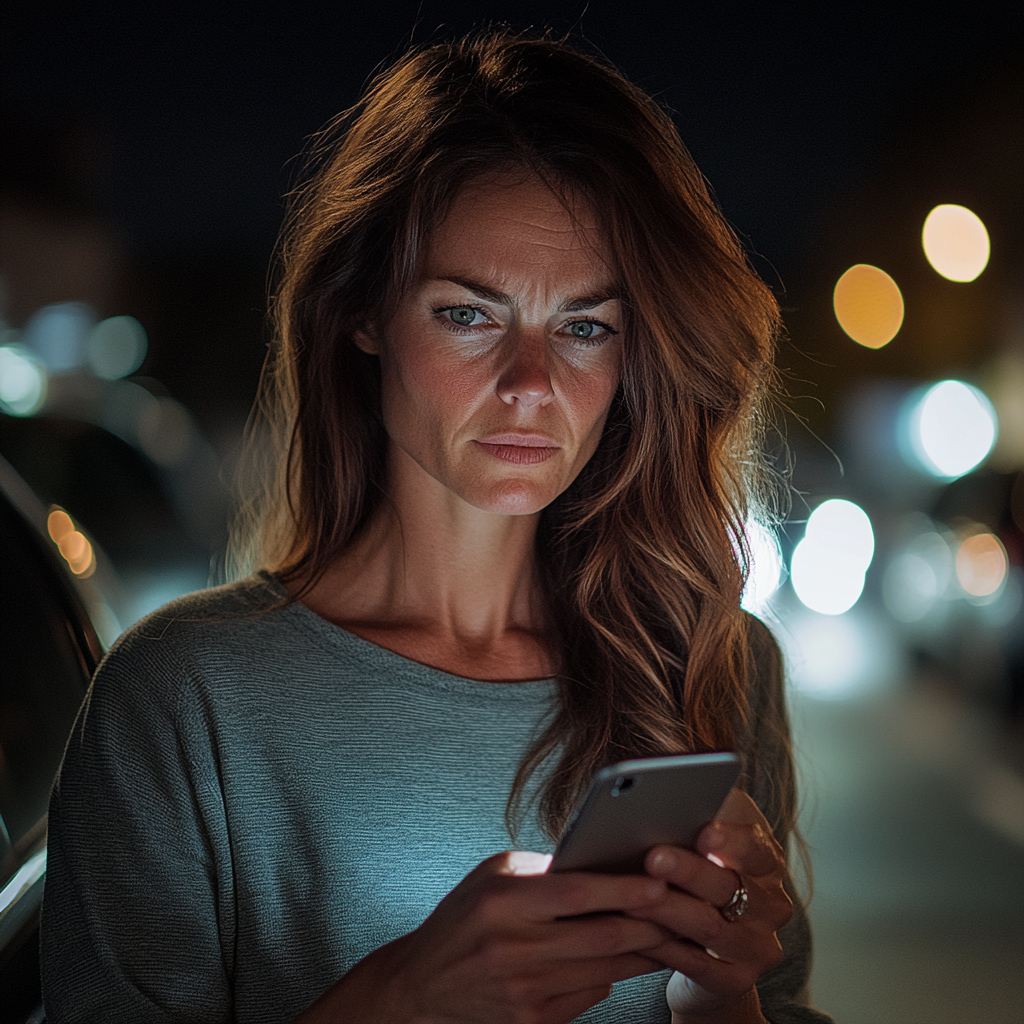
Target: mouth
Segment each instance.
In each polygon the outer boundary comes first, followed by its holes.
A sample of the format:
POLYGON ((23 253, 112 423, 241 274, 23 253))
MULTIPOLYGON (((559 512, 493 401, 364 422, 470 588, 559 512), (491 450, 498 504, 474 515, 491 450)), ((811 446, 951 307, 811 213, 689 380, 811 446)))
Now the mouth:
POLYGON ((535 465, 546 461, 558 452, 561 447, 552 439, 543 435, 508 433, 489 436, 475 442, 488 454, 504 462, 516 465, 535 465))

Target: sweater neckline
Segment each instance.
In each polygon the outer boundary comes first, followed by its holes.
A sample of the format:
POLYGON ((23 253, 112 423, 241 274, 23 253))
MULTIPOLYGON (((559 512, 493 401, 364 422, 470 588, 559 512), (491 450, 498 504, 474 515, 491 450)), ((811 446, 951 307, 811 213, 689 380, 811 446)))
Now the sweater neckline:
POLYGON ((309 632, 332 648, 342 647, 350 652, 354 651, 377 661, 389 661, 404 674, 419 674, 450 688, 479 690, 486 687, 490 690, 534 698, 540 693, 549 694, 557 688, 557 680, 553 677, 521 681, 480 680, 448 672, 410 658, 359 636, 317 614, 300 601, 294 600, 274 574, 267 570, 260 570, 256 575, 266 589, 270 591, 276 601, 286 599, 289 603, 281 610, 291 616, 309 632))

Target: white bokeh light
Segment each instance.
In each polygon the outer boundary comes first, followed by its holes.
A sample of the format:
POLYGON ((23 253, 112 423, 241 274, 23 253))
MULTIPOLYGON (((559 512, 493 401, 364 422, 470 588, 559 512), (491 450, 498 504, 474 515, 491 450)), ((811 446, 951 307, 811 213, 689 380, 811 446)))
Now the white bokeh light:
POLYGON ((90 367, 96 375, 103 379, 112 380, 127 376, 139 368, 147 353, 148 342, 145 329, 139 321, 130 316, 116 316, 105 319, 92 328, 87 343, 87 359, 90 367))
POLYGON ((883 598, 886 606, 892 615, 903 622, 917 622, 924 618, 931 609, 939 595, 939 584, 935 571, 926 559, 914 552, 905 552, 895 558, 886 571, 883 581, 883 598))
POLYGON ((28 349, 19 344, 0 346, 0 408, 9 415, 28 416, 39 410, 45 400, 47 391, 47 375, 45 367, 28 349))
POLYGON ((796 690, 813 698, 829 700, 848 700, 867 696, 894 683, 903 672, 902 652, 886 619, 861 607, 839 616, 824 616, 802 608, 788 617, 784 627, 775 627, 775 632, 785 654, 790 683, 796 690))
POLYGON ((980 464, 991 451, 997 436, 997 417, 990 401, 980 390, 958 380, 945 380, 930 387, 914 406, 909 420, 910 442, 914 453, 924 468, 934 476, 950 480, 962 476, 980 464))
POLYGON ((932 529, 919 534, 890 562, 882 582, 883 600, 890 613, 898 620, 908 623, 919 622, 931 612, 937 601, 946 596, 954 577, 953 552, 945 539, 932 529))
POLYGON ((809 517, 805 531, 806 537, 849 554, 853 558, 863 564, 863 572, 870 564, 874 551, 874 535, 870 520, 862 508, 853 502, 843 499, 830 499, 818 506, 809 517))
POLYGON ((768 609, 770 600, 778 589, 782 579, 783 559, 776 533, 762 524, 751 520, 744 527, 750 562, 741 605, 744 609, 756 615, 763 615, 768 609))
POLYGON ((958 282, 970 282, 977 278, 988 264, 990 253, 990 242, 987 230, 982 220, 972 211, 962 206, 953 204, 943 204, 934 208, 925 219, 922 232, 922 243, 927 259, 938 273, 950 280, 958 282))
POLYGON ((863 591, 865 574, 874 554, 874 536, 869 517, 859 506, 843 499, 831 499, 816 508, 808 520, 804 538, 794 550, 791 563, 792 585, 801 602, 811 610, 827 615, 839 615, 854 606, 863 591))

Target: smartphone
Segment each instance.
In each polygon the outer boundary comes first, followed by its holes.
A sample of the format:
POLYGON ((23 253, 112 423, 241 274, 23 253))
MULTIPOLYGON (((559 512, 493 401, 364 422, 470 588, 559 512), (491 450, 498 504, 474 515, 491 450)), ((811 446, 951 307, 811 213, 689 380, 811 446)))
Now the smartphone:
POLYGON ((740 759, 732 752, 654 757, 622 762, 603 769, 595 777, 554 854, 549 871, 592 871, 610 873, 643 873, 646 853, 655 845, 666 844, 692 848, 701 830, 712 820, 736 782, 740 771, 740 759))

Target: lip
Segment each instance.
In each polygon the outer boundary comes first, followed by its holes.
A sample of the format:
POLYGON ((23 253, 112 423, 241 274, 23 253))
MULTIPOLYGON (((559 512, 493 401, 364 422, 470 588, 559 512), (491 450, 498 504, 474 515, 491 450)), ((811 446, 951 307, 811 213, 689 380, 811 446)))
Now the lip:
POLYGON ((522 447, 529 448, 544 448, 557 449, 561 447, 558 443, 551 438, 543 435, 508 432, 478 439, 478 443, 485 445, 522 447))
POLYGON ((491 436, 475 441, 485 452, 503 462, 515 465, 534 465, 545 462, 556 454, 562 448, 550 438, 542 435, 530 434, 506 433, 491 436))

